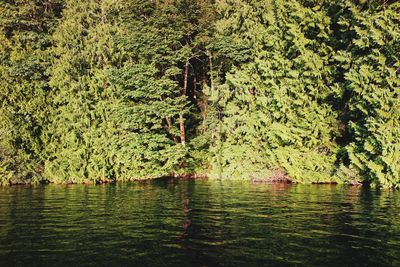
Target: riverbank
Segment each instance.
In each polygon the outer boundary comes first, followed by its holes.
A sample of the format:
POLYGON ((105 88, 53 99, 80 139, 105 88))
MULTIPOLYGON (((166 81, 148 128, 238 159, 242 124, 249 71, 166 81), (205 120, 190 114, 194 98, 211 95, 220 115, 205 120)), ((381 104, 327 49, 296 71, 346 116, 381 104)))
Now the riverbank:
POLYGON ((247 179, 223 179, 210 176, 206 174, 182 174, 178 175, 176 174, 174 175, 163 176, 157 177, 146 177, 129 179, 119 180, 104 179, 94 180, 85 180, 81 182, 71 181, 73 180, 59 182, 55 181, 51 181, 44 179, 16 180, 5 183, 0 183, 0 186, 7 186, 30 185, 36 185, 40 184, 45 185, 53 184, 58 185, 90 185, 113 184, 136 182, 142 183, 145 182, 161 180, 171 180, 169 179, 178 180, 193 180, 197 179, 206 180, 215 180, 246 181, 252 184, 298 184, 331 185, 338 185, 342 184, 352 186, 370 186, 370 184, 356 181, 349 181, 344 183, 340 183, 335 181, 321 182, 316 181, 312 182, 303 182, 295 181, 286 175, 278 175, 272 176, 265 178, 261 178, 251 177, 247 179))
POLYGON ((137 178, 127 179, 122 180, 110 179, 100 179, 92 180, 88 179, 80 182, 71 180, 65 181, 51 181, 47 179, 41 179, 37 177, 30 179, 16 179, 1 183, 0 182, 0 186, 10 186, 23 185, 46 184, 58 184, 63 185, 61 184, 67 185, 78 184, 89 185, 108 184, 112 184, 128 182, 144 182, 157 180, 170 179, 177 179, 181 180, 188 179, 209 179, 209 176, 205 174, 184 174, 178 175, 172 174, 165 176, 158 176, 137 178))

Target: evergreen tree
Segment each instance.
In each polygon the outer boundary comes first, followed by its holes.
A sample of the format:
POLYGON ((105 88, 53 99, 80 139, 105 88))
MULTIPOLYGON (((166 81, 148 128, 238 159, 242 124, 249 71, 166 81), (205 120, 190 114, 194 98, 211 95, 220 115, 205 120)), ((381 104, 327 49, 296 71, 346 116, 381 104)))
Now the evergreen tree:
POLYGON ((55 46, 54 51, 54 60, 51 70, 51 77, 50 84, 52 88, 51 96, 53 108, 51 116, 51 123, 46 132, 46 150, 45 177, 51 181, 64 182, 87 182, 91 180, 102 180, 111 176, 109 167, 112 163, 113 151, 109 144, 113 139, 113 127, 108 118, 110 106, 108 102, 112 100, 112 93, 107 80, 107 72, 118 59, 118 54, 114 52, 114 47, 110 39, 119 30, 115 25, 112 11, 117 2, 113 1, 67 1, 62 20, 54 35, 55 46))
POLYGON ((400 3, 395 1, 372 1, 362 4, 355 4, 346 0, 345 7, 350 13, 347 19, 342 19, 341 23, 348 26, 344 32, 351 32, 355 36, 349 49, 340 53, 345 60, 341 63, 350 65, 349 69, 345 76, 344 88, 350 96, 347 106, 350 115, 349 122, 349 130, 351 137, 351 141, 347 148, 350 168, 365 180, 374 184, 386 187, 400 187, 400 173, 400 97, 400 27, 400 3))
POLYGON ((235 176, 242 177, 266 177, 272 175, 271 170, 280 170, 286 173, 296 181, 331 181, 336 157, 337 116, 330 104, 329 99, 337 97, 339 93, 330 75, 331 71, 329 60, 331 49, 328 45, 330 30, 330 20, 325 10, 319 6, 310 2, 273 0, 269 1, 240 1, 220 1, 219 12, 223 17, 217 24, 218 36, 216 44, 216 52, 221 62, 227 62, 229 70, 226 74, 221 76, 222 80, 213 97, 219 109, 220 129, 215 136, 213 149, 214 157, 214 170, 227 177, 235 176))
POLYGON ((183 22, 175 6, 167 2, 160 2, 155 3, 137 0, 125 5, 120 16, 123 34, 116 36, 115 41, 118 45, 123 61, 121 65, 112 70, 110 80, 114 87, 114 92, 120 96, 121 101, 114 110, 115 120, 125 135, 121 146, 123 150, 127 149, 127 153, 119 153, 124 164, 120 166, 131 173, 130 177, 156 177, 179 174, 185 171, 188 149, 186 145, 184 118, 189 111, 184 89, 179 83, 183 74, 182 67, 189 51, 181 42, 183 35, 183 22))
POLYGON ((210 137, 206 121, 211 117, 206 115, 210 112, 209 106, 208 91, 214 85, 210 73, 210 68, 212 68, 211 52, 208 46, 213 38, 216 16, 214 0, 176 0, 174 4, 182 22, 183 35, 180 42, 185 45, 187 53, 185 61, 180 64, 184 75, 180 78, 183 89, 183 93, 190 102, 189 106, 191 112, 186 115, 186 132, 189 142, 189 157, 191 162, 188 171, 192 173, 204 174, 208 171, 210 161, 208 151, 210 137))
POLYGON ((35 1, 17 0, 19 1, 0 1, 0 104, 0 183, 18 183, 37 178, 43 167, 42 151, 44 146, 42 135, 43 129, 48 122, 47 117, 49 109, 47 96, 49 91, 47 69, 50 64, 49 48, 51 47, 51 35, 54 30, 62 9, 63 1, 57 0, 35 1))
POLYGON ((55 35, 57 60, 53 64, 51 85, 54 89, 54 103, 57 108, 53 114, 53 123, 48 132, 47 159, 45 176, 54 181, 123 180, 171 175, 182 170, 187 151, 182 121, 188 111, 186 97, 179 85, 179 78, 181 74, 179 67, 188 57, 189 50, 181 43, 183 32, 182 21, 175 7, 167 3, 140 1, 123 2, 111 1, 84 1, 78 4, 73 1, 68 2, 64 17, 55 35))
POLYGON ((116 181, 209 172, 211 177, 291 179, 296 182, 365 182, 384 187, 400 187, 400 116, 399 110, 400 66, 400 2, 392 0, 341 0, 337 1, 295 0, 154 0, 84 0, 4 1, 0 2, 0 177, 0 183, 14 183, 47 180, 51 182, 93 182, 116 181))

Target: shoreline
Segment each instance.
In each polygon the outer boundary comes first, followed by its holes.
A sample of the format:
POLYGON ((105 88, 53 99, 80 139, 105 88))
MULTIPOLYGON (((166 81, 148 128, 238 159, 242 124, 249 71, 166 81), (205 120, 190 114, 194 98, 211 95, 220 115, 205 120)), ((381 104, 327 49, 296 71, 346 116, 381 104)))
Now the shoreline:
POLYGON ((257 185, 258 184, 270 184, 293 185, 345 185, 355 187, 363 187, 368 186, 368 184, 360 182, 339 183, 334 181, 326 182, 306 182, 308 183, 292 181, 291 179, 257 179, 253 178, 243 179, 223 179, 211 178, 205 174, 183 174, 181 175, 174 175, 155 177, 150 177, 138 178, 123 180, 104 180, 76 182, 69 181, 61 182, 52 182, 47 180, 35 181, 19 182, 15 182, 1 183, 0 187, 28 186, 41 185, 99 185, 127 183, 135 182, 144 183, 152 181, 163 180, 210 180, 231 181, 242 181, 257 185))

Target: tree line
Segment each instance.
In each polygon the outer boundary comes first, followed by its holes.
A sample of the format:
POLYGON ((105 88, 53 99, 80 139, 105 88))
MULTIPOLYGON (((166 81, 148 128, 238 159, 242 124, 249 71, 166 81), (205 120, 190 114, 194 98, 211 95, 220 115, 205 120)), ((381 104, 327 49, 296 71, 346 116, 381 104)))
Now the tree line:
POLYGON ((195 174, 224 179, 270 179, 286 177, 295 182, 313 182, 364 183, 385 187, 400 187, 400 1, 394 0, 217 0, 1 0, 0 9, 0 183, 54 182, 60 183, 105 182, 195 174))

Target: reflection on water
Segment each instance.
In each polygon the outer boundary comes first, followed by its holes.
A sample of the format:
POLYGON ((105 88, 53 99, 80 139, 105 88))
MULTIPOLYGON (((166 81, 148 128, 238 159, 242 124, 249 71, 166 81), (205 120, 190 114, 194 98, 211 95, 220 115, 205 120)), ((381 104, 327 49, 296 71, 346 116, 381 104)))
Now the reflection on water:
POLYGON ((0 266, 45 266, 73 264, 77 265, 110 266, 258 266, 262 265, 299 266, 400 266, 400 206, 398 192, 369 190, 364 188, 324 185, 274 185, 196 180, 175 181, 170 180, 127 184, 88 186, 79 185, 63 186, 19 186, 0 189, 0 266))

